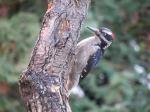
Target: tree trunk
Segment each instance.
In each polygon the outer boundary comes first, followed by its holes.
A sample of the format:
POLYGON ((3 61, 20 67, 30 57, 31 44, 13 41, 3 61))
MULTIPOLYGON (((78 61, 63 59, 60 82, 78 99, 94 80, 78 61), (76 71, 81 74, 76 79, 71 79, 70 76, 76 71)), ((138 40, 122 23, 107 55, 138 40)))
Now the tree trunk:
POLYGON ((90 1, 91 0, 48 0, 48 9, 44 17, 38 39, 36 44, 33 50, 31 59, 29 64, 26 70, 22 74, 19 80, 19 84, 20 92, 26 107, 27 112, 71 112, 70 106, 69 106, 67 93, 68 93, 66 86, 68 78, 68 74, 71 68, 71 62, 74 58, 76 45, 80 32, 81 24, 85 18, 86 14, 90 1))

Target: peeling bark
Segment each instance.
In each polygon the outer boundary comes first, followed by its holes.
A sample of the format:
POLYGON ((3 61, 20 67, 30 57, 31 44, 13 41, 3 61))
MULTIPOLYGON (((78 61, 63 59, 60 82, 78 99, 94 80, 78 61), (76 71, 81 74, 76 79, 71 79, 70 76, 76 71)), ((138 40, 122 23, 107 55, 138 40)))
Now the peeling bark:
POLYGON ((75 49, 80 32, 81 24, 85 18, 86 14, 90 1, 91 0, 48 0, 48 8, 44 16, 41 28, 37 42, 33 50, 30 62, 26 70, 22 74, 19 80, 19 86, 21 95, 26 107, 27 112, 71 112, 71 110, 68 101, 68 94, 67 96, 68 91, 66 87, 67 82, 68 78, 68 74, 71 68, 71 62, 74 58, 75 53, 75 49))

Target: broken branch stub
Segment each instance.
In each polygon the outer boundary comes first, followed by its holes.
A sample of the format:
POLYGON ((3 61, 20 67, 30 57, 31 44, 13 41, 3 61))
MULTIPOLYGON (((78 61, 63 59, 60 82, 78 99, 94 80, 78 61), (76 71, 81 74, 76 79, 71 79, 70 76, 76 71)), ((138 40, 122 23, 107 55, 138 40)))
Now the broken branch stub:
POLYGON ((71 62, 74 58, 74 54, 76 45, 80 32, 81 24, 85 18, 86 14, 90 1, 91 0, 48 0, 48 8, 44 16, 41 28, 37 42, 33 50, 30 62, 26 70, 22 74, 19 80, 19 84, 20 92, 25 104, 26 108, 28 112, 71 112, 70 106, 69 106, 67 93, 68 91, 66 88, 66 83, 68 79, 68 73, 71 68, 71 62))

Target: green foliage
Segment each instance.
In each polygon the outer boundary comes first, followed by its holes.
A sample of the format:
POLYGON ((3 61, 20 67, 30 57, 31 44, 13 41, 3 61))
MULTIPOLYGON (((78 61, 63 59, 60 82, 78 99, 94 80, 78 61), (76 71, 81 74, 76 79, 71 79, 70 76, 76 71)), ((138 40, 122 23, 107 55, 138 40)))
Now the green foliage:
POLYGON ((22 12, 13 16, 9 19, 0 19, 0 90, 0 111, 3 112, 7 111, 8 112, 16 112, 23 111, 23 109, 20 105, 20 104, 19 100, 11 96, 12 94, 16 94, 17 93, 14 93, 19 90, 17 88, 16 91, 14 91, 11 87, 7 86, 3 86, 3 84, 4 82, 10 84, 8 85, 17 84, 18 79, 19 75, 23 69, 25 69, 26 63, 27 65, 27 60, 29 60, 29 54, 31 53, 31 49, 33 46, 37 37, 39 30, 39 25, 38 18, 35 14, 22 12), (11 92, 9 96, 7 89, 14 92, 11 92), (6 93, 6 96, 3 96, 3 94, 5 95, 6 93))
POLYGON ((9 82, 16 82, 18 78, 18 73, 19 75, 20 70, 22 70, 22 66, 24 66, 22 61, 24 61, 27 57, 29 58, 27 53, 29 52, 29 49, 33 47, 33 44, 36 38, 39 31, 39 27, 38 18, 36 15, 28 13, 20 13, 18 14, 13 16, 12 18, 8 19, 1 19, 0 22, 0 62, 0 81, 4 81, 6 80, 9 82))
MULTIPOLYGON (((86 79, 80 82, 80 85, 83 89, 85 93, 85 97, 81 98, 77 98, 77 96, 71 96, 71 104, 73 112, 150 112, 150 105, 150 91, 147 87, 145 83, 143 84, 141 80, 148 80, 146 73, 150 72, 150 55, 149 46, 150 42, 148 38, 149 38, 150 19, 149 0, 140 0, 142 1, 134 0, 92 0, 92 2, 88 15, 87 19, 83 27, 80 40, 93 34, 87 30, 86 26, 98 27, 103 26, 107 27, 111 29, 115 32, 116 38, 112 45, 105 53, 104 57, 96 68, 90 73, 86 79), (140 74, 134 70, 135 65, 140 65, 144 68, 144 72, 140 74), (139 48, 133 48, 136 46, 139 48), (133 44, 134 43, 138 45, 133 44)), ((33 1, 35 0, 0 0, 0 4, 7 3, 10 9, 14 9, 15 3, 19 3, 19 7, 17 11, 11 11, 11 14, 4 18, 0 18, 0 112, 17 112, 24 111, 23 107, 18 94, 17 80, 21 71, 25 69, 29 61, 31 52, 31 48, 33 48, 35 41, 38 37, 40 20, 44 14, 44 10, 46 9, 46 3, 41 0, 33 1), (5 82, 7 85, 4 86, 5 82)))
MULTIPOLYGON (((149 67, 150 61, 148 58, 150 53, 147 47, 150 42, 147 40, 148 36, 148 25, 150 28, 150 22, 148 21, 150 18, 148 6, 147 7, 148 2, 147 0, 139 1, 127 0, 123 1, 119 0, 93 0, 92 3, 91 10, 89 14, 89 17, 87 21, 86 26, 91 26, 96 27, 105 26, 112 29, 115 33, 116 39, 112 46, 106 51, 103 59, 87 78, 79 83, 85 92, 86 96, 85 98, 81 99, 81 101, 74 102, 72 106, 75 106, 76 110, 73 112, 79 112, 81 108, 74 104, 79 102, 83 104, 82 107, 88 107, 90 109, 80 111, 82 112, 149 112, 150 108, 149 104, 150 102, 149 98, 150 94, 150 90, 146 86, 141 83, 141 78, 147 79, 143 76, 150 71, 149 67), (146 73, 139 74, 134 70, 134 66, 137 64, 143 66, 146 73), (134 40, 140 48, 137 52, 135 49, 131 44, 134 40), (94 106, 90 107, 91 102, 94 102, 96 104, 94 106), (87 99, 88 97, 89 103, 81 102, 87 99), (91 111, 92 107, 95 109, 91 111), (143 62, 146 65, 144 67, 143 62), (143 59, 143 54, 145 59, 143 59)), ((80 35, 89 35, 89 32, 87 32, 87 29, 83 29, 83 33, 80 35)))

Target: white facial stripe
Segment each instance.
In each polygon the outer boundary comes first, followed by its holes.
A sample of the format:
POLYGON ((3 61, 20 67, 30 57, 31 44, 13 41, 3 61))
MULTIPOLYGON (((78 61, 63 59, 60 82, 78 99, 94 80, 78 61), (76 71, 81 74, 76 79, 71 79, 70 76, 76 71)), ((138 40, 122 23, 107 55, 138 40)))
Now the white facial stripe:
POLYGON ((108 45, 103 48, 104 49, 108 48, 111 44, 111 42, 108 44, 106 44, 108 45))
POLYGON ((109 30, 104 30, 104 32, 110 35, 112 35, 112 32, 108 31, 109 30))
POLYGON ((100 37, 108 44, 102 49, 104 49, 108 48, 111 44, 112 42, 105 39, 105 38, 100 32, 100 37))
POLYGON ((107 44, 112 43, 110 41, 106 40, 104 36, 100 33, 100 36, 107 44))

